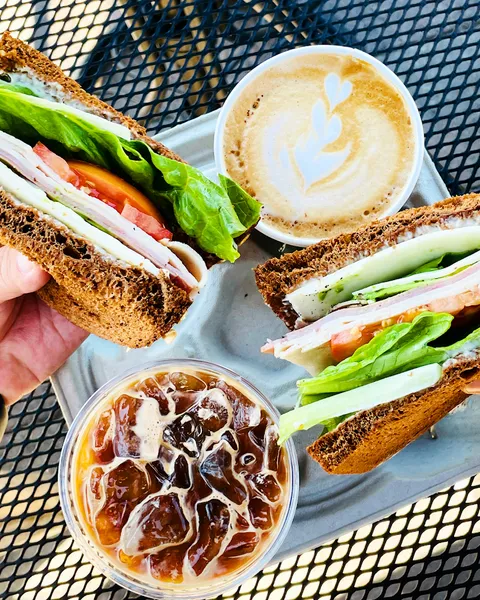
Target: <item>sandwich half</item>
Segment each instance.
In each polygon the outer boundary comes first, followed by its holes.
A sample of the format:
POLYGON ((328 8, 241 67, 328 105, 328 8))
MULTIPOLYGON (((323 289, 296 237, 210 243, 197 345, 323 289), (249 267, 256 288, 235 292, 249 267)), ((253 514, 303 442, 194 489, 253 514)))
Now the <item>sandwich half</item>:
POLYGON ((181 318, 205 282, 208 267, 221 260, 235 261, 238 256, 237 243, 259 219, 260 205, 230 179, 223 177, 215 184, 161 144, 149 138, 141 125, 85 91, 39 51, 5 33, 0 40, 0 243, 16 248, 49 272, 52 278, 38 294, 47 304, 84 329, 117 343, 132 347, 146 346, 166 335, 181 318))
POLYGON ((449 199, 432 206, 406 210, 356 231, 268 261, 256 269, 256 283, 265 301, 292 330, 280 339, 267 342, 262 351, 304 367, 313 377, 298 381, 299 397, 298 406, 281 417, 280 436, 284 440, 298 430, 322 425, 322 435, 307 451, 330 474, 350 474, 368 472, 399 451, 468 398, 463 390, 467 382, 480 377, 480 195, 472 194, 449 199))

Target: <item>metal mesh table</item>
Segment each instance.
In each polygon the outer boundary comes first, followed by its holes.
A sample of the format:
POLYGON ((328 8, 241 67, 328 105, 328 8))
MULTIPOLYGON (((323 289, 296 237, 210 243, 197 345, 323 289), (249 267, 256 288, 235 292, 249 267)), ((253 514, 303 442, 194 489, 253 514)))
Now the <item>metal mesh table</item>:
MULTIPOLYGON (((427 147, 452 194, 479 189, 480 39, 479 0, 390 0, 375 3, 367 0, 286 1, 226 0, 175 1, 88 0, 0 0, 0 32, 7 29, 46 53, 89 90, 142 122, 152 134, 219 107, 231 88, 247 70, 279 51, 310 43, 330 43, 355 46, 378 57, 395 70, 412 92, 420 109, 425 127, 427 147)), ((480 597, 480 524, 477 519, 480 505, 480 475, 408 507, 380 522, 361 529, 312 551, 274 565, 225 598, 265 600, 305 598, 366 599, 402 597, 440 600, 480 597)), ((70 539, 60 510, 56 480, 58 460, 67 429, 49 384, 45 384, 11 409, 9 428, 0 450, 0 598, 11 599, 77 598, 107 600, 128 597, 128 593, 104 579, 85 561, 70 539)))

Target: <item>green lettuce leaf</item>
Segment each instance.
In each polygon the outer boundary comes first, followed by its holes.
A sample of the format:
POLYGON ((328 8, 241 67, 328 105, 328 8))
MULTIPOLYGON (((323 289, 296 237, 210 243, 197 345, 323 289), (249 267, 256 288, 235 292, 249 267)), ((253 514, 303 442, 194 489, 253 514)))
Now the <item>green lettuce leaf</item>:
POLYGON ((198 169, 157 154, 143 140, 126 140, 81 118, 61 110, 61 105, 55 109, 36 103, 31 96, 13 91, 6 86, 0 86, 0 129, 33 145, 38 141, 45 143, 50 149, 66 158, 74 158, 102 166, 137 186, 168 216, 174 215, 179 225, 190 237, 194 238, 202 249, 230 262, 234 262, 239 255, 234 239, 247 231, 259 219, 261 205, 227 177, 222 178, 220 185, 214 183, 204 176, 198 169))
POLYGON ((327 424, 329 428, 339 424, 341 420, 349 415, 371 408, 381 404, 393 401, 435 385, 442 377, 442 367, 438 364, 430 364, 403 372, 366 385, 361 388, 349 390, 325 399, 317 403, 298 407, 293 410, 281 415, 279 426, 279 444, 285 442, 295 431, 309 429, 314 426, 327 424))
POLYGON ((437 258, 430 261, 419 267, 415 270, 408 275, 420 274, 425 272, 429 272, 445 268, 466 257, 473 253, 473 251, 469 252, 463 253, 446 253, 437 258))
MULTIPOLYGON (((377 335, 368 343, 361 347, 350 357, 342 361, 338 365, 329 367, 312 379, 299 380, 300 404, 304 406, 327 399, 331 400, 343 392, 358 388, 407 371, 436 363, 440 365, 460 354, 480 349, 480 327, 464 338, 448 346, 434 347, 428 345, 443 335, 450 328, 453 318, 449 313, 420 313, 411 323, 403 323, 387 328, 377 335)), ((326 431, 331 431, 353 414, 345 406, 345 414, 319 422, 323 425, 326 431)))
POLYGON ((388 327, 373 337, 371 341, 357 349, 353 355, 336 365, 328 367, 315 377, 301 380, 297 383, 300 394, 300 403, 304 405, 318 400, 320 395, 324 397, 359 387, 400 372, 428 364, 444 362, 448 357, 446 349, 429 347, 428 343, 440 337, 450 328, 453 316, 449 314, 424 312, 419 315, 410 323, 402 323, 388 327))
POLYGON ((451 266, 474 253, 472 251, 465 253, 447 253, 426 263, 411 273, 395 281, 376 284, 364 289, 353 292, 352 297, 356 300, 361 300, 369 302, 374 302, 420 287, 427 285, 444 278, 452 276, 471 266, 472 263, 460 265, 457 271, 454 266, 447 274, 438 273, 437 278, 423 278, 422 274, 436 271, 440 271, 451 266), (414 276, 417 276, 415 281, 407 281, 414 276))
POLYGON ((352 295, 355 300, 361 300, 369 302, 379 301, 387 298, 410 290, 415 288, 424 286, 432 281, 426 280, 419 280, 421 281, 400 283, 393 285, 386 285, 376 290, 368 292, 356 292, 352 295))
POLYGON ((32 96, 37 96, 30 88, 23 86, 4 81, 0 77, 0 88, 2 87, 11 91, 20 93, 32 96))
POLYGON ((231 179, 219 173, 219 181, 221 186, 227 193, 234 207, 238 217, 246 229, 249 229, 258 223, 260 215, 259 208, 261 208, 258 201, 253 198, 238 184, 231 179))

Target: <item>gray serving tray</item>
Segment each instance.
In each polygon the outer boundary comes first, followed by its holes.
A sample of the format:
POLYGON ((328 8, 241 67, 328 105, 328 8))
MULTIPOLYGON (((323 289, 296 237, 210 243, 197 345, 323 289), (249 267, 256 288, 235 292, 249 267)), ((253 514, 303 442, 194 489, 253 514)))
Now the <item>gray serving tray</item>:
MULTIPOLYGON (((291 409, 296 397, 295 381, 306 374, 302 369, 258 352, 267 337, 276 338, 285 333, 285 327, 264 304, 254 282, 252 268, 280 251, 280 245, 255 232, 241 248, 241 257, 233 266, 227 263, 216 265, 211 271, 208 283, 176 330, 178 335, 170 345, 161 340, 148 349, 128 350, 91 335, 51 379, 66 420, 69 425, 81 407, 93 392, 106 381, 133 366, 157 359, 190 357, 203 359, 229 367, 249 380, 268 396, 280 410, 291 409)), ((301 475, 301 485, 298 508, 291 530, 275 560, 280 560, 292 554, 303 552, 355 528, 390 514, 399 508, 480 470, 480 407, 474 398, 466 408, 447 417, 437 426, 438 440, 425 435, 372 473, 359 476, 329 476, 306 455, 305 446, 315 438, 315 431, 303 432, 295 437, 301 475)), ((211 177, 216 177, 213 153, 213 137, 218 111, 203 116, 158 135, 158 139, 211 177)), ((413 205, 431 204, 448 196, 448 191, 429 157, 426 153, 419 182, 408 204, 413 205)))

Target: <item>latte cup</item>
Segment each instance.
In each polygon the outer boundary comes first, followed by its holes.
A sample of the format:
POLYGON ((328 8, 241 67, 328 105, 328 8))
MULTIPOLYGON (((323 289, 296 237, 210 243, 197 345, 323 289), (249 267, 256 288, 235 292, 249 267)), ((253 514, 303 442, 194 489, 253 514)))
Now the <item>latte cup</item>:
POLYGON ((271 238, 290 245, 302 247, 339 234, 350 232, 379 218, 398 212, 409 198, 419 177, 424 155, 424 138, 422 122, 414 100, 401 80, 382 62, 358 49, 336 46, 309 46, 288 51, 267 60, 248 73, 232 91, 220 111, 215 131, 214 150, 217 171, 234 179, 264 205, 257 230, 271 238))

